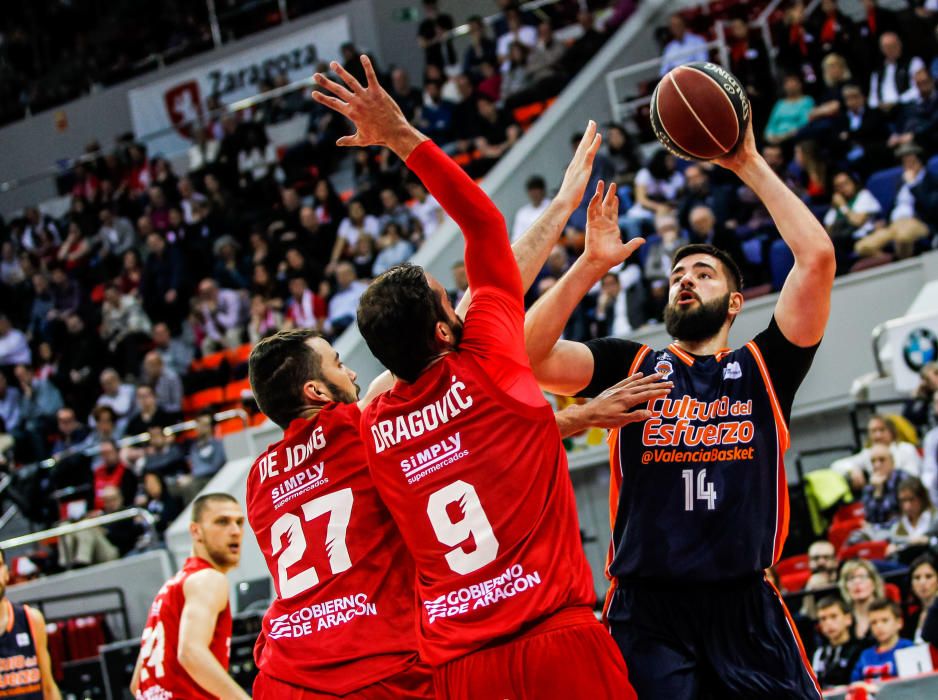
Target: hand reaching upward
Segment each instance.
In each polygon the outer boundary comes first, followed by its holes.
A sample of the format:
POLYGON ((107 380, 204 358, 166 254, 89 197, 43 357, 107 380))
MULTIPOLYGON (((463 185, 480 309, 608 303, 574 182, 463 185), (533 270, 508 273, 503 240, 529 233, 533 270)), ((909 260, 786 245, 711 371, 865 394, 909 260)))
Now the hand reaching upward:
POLYGON ((386 146, 395 152, 404 161, 416 147, 427 138, 408 123, 399 107, 380 84, 370 60, 365 54, 360 59, 366 78, 366 85, 362 86, 357 79, 335 61, 330 64, 331 68, 344 83, 340 84, 321 73, 315 73, 314 79, 318 86, 330 93, 315 91, 311 97, 317 102, 339 113, 351 121, 357 130, 353 135, 340 137, 335 144, 339 146, 386 146))
POLYGON ((597 189, 589 204, 587 212, 586 238, 584 255, 587 261, 597 264, 606 270, 621 263, 630 256, 645 242, 643 238, 635 238, 626 243, 622 243, 618 220, 618 209, 619 201, 616 195, 616 183, 610 184, 604 196, 604 183, 601 179, 597 184, 597 189))

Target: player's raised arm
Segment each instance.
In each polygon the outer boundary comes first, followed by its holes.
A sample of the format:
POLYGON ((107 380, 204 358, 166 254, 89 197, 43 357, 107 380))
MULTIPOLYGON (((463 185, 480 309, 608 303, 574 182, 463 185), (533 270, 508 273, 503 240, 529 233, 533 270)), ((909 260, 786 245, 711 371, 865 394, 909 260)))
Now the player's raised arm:
POLYGON ((218 616, 228 605, 228 581, 224 574, 214 569, 204 569, 188 577, 183 585, 185 602, 180 619, 178 646, 178 661, 197 684, 214 697, 248 700, 249 696, 228 674, 209 649, 218 616))
POLYGON ((763 202, 774 221, 782 238, 792 251, 795 263, 783 286, 775 310, 775 318, 781 331, 790 342, 798 346, 809 347, 818 343, 823 335, 830 309, 830 299, 836 266, 834 248, 830 238, 819 221, 806 206, 776 175, 757 151, 750 123, 744 142, 730 155, 714 160, 717 164, 734 172, 763 202))
POLYGON ((588 385, 593 375, 594 361, 591 351, 582 343, 559 340, 568 319, 581 300, 611 267, 625 261, 645 240, 638 238, 622 243, 618 223, 618 201, 615 184, 611 184, 604 196, 604 185, 601 180, 589 205, 586 232, 585 251, 560 279, 529 311, 525 320, 525 341, 532 368, 539 383, 544 389, 565 395, 575 395, 588 385))
MULTIPOLYGON (((567 167, 561 187, 546 209, 538 218, 511 247, 521 276, 522 288, 527 291, 544 265, 550 252, 562 233, 565 225, 581 201, 590 177, 594 159, 602 141, 595 122, 590 120, 573 157, 567 167)), ((471 287, 457 306, 456 313, 460 318, 464 318, 471 302, 472 292, 471 287)))
POLYGON ((360 59, 368 82, 364 87, 337 62, 330 65, 344 83, 345 87, 318 72, 314 77, 318 85, 335 96, 329 96, 322 92, 313 92, 313 99, 347 117, 356 126, 356 134, 338 139, 337 146, 386 146, 406 162, 461 230, 466 241, 466 271, 471 287, 497 286, 520 298, 522 291, 520 277, 512 255, 507 228, 503 217, 494 204, 475 182, 434 144, 408 122, 398 106, 380 84, 368 57, 363 55, 360 59))

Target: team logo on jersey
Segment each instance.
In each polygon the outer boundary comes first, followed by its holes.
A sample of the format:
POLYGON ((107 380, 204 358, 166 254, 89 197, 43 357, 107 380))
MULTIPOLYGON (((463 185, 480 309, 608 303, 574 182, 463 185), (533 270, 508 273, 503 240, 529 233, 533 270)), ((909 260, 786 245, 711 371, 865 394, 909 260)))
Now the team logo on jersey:
POLYGON ((366 593, 359 593, 313 604, 279 616, 270 621, 271 628, 267 638, 272 640, 298 638, 323 630, 346 624, 358 617, 378 615, 376 605, 370 602, 366 593))
POLYGON ((16 641, 19 647, 24 647, 29 646, 30 642, 30 638, 28 633, 22 632, 24 633, 17 633, 16 637, 16 641))
POLYGON ((461 449, 461 441, 460 432, 456 433, 429 447, 405 459, 401 460, 400 465, 403 473, 407 480, 408 484, 412 484, 430 474, 452 464, 463 457, 469 454, 468 450, 461 449))
POLYGON ((741 378, 742 374, 740 364, 737 360, 736 362, 731 362, 727 364, 723 371, 723 378, 724 380, 741 378))
POLYGON ((473 610, 495 604, 541 585, 542 581, 539 571, 526 572, 521 564, 514 564, 498 576, 442 595, 435 599, 423 602, 429 625, 439 618, 455 617, 466 614, 473 610))
POLYGON ((659 359, 655 366, 655 372, 661 374, 663 379, 667 379, 673 372, 673 367, 672 363, 668 360, 664 359, 659 359))

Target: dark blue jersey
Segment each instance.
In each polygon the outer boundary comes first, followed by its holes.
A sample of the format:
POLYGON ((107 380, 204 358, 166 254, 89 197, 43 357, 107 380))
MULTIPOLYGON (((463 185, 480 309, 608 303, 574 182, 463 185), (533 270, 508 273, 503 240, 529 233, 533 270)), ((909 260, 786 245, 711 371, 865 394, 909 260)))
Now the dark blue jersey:
POLYGON ((788 528, 787 486, 783 456, 789 444, 788 422, 793 395, 807 372, 816 348, 801 349, 786 340, 773 320, 768 329, 741 348, 711 356, 692 356, 673 344, 659 351, 632 342, 613 338, 589 342, 595 360, 594 379, 583 393, 590 396, 638 370, 646 376, 659 371, 675 384, 671 394, 650 404, 652 419, 611 431, 609 440, 612 474, 610 506, 615 509, 608 573, 611 578, 645 578, 688 581, 717 581, 750 575, 772 565, 780 556, 788 528))

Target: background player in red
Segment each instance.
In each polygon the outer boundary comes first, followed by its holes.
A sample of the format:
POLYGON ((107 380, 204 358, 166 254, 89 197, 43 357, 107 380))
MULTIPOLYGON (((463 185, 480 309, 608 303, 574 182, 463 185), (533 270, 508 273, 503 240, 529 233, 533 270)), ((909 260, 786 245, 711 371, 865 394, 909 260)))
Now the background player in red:
MULTIPOLYGON (((316 82, 334 96, 315 92, 313 98, 350 119, 358 131, 337 141, 344 146, 385 145, 403 159, 462 230, 466 239, 466 270, 473 296, 464 324, 453 311, 444 288, 418 266, 403 264, 381 275, 363 295, 358 312, 359 327, 372 352, 399 380, 365 409, 362 425, 370 472, 416 561, 418 599, 421 604, 418 639, 421 656, 434 666, 437 695, 442 698, 567 697, 631 697, 627 674, 611 640, 592 615, 593 592, 590 572, 580 544, 575 505, 564 452, 552 413, 535 382, 524 350, 522 280, 512 256, 504 220, 490 200, 448 157, 408 123, 395 103, 380 86, 367 56, 361 58, 368 82, 364 87, 337 63, 332 65, 345 87, 317 73, 316 82)), ((648 395, 663 395, 662 387, 650 386, 648 395)))
MULTIPOLYGON (((265 618, 256 658, 260 672, 253 697, 331 698, 336 697, 374 698, 433 697, 427 667, 417 663, 413 564, 394 522, 378 499, 370 478, 359 433, 360 409, 386 385, 380 377, 361 402, 355 372, 341 363, 338 353, 325 340, 306 330, 281 331, 257 344, 249 361, 253 392, 262 410, 286 431, 283 441, 270 446, 258 459, 248 479, 248 516, 277 584, 278 596, 265 618), (341 613, 348 618, 328 620, 342 598, 362 601, 341 613), (332 537, 331 555, 315 543, 332 537), (337 567, 338 552, 349 556, 337 567), (329 516, 326 534, 320 521, 329 516), (341 509, 350 505, 347 522, 341 509), (330 510, 315 505, 328 502, 330 510)), ((599 141, 592 123, 572 159, 555 202, 516 243, 514 249, 525 285, 530 285, 584 192, 599 141)), ((633 378, 600 398, 555 414, 565 435, 597 423, 619 425, 626 410, 646 398, 641 380, 633 378)), ((471 292, 466 295, 459 309, 468 308, 471 292)))
POLYGON ((240 560, 244 517, 236 498, 224 493, 211 493, 200 496, 193 502, 190 529, 193 545, 192 552, 181 570, 161 588, 154 601, 142 637, 142 646, 131 684, 131 692, 140 700, 165 698, 244 700, 250 697, 227 673, 229 659, 232 623, 229 601, 229 586, 226 573, 237 566, 240 560))
POLYGON ((678 250, 673 261, 665 323, 675 342, 658 351, 625 339, 607 338, 583 344, 557 340, 574 306, 611 266, 622 262, 633 250, 620 239, 614 184, 604 198, 602 182, 591 202, 585 253, 562 279, 530 310, 525 327, 532 366, 542 386, 559 393, 590 395, 636 371, 659 370, 674 382, 670 396, 649 403, 650 419, 611 432, 610 439, 614 520, 608 570, 613 585, 607 600, 607 617, 640 698, 692 699, 705 692, 720 698, 818 698, 820 692, 784 603, 762 573, 780 557, 788 526, 787 485, 782 457, 789 444, 788 422, 794 394, 808 371, 828 319, 835 264, 832 242, 812 214, 772 171, 756 149, 751 129, 740 149, 714 162, 733 171, 764 203, 796 259, 767 328, 739 350, 726 350, 730 327, 743 304, 741 275, 731 256, 711 246, 691 245, 678 250))
POLYGON ((54 680, 47 640, 46 625, 43 615, 32 607, 13 603, 5 596, 9 575, 5 554, 0 550, 0 669, 0 685, 2 696, 22 700, 61 700, 61 694, 54 680))

